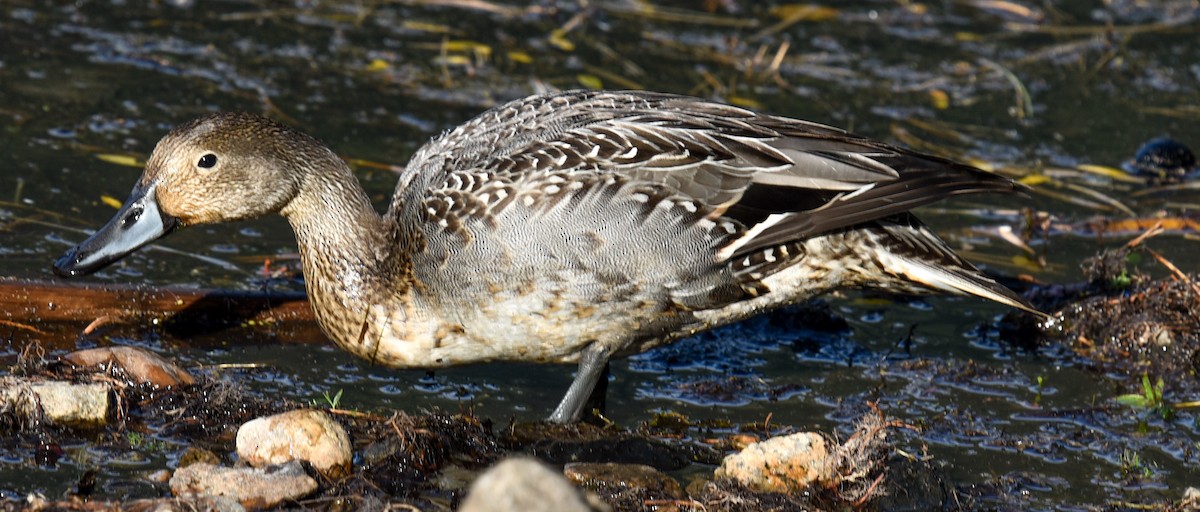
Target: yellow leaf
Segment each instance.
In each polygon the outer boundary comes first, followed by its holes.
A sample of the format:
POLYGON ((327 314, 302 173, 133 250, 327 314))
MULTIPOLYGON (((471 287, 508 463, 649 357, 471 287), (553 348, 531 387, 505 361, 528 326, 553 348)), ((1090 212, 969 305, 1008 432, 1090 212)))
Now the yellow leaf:
POLYGON ((569 52, 574 51, 575 47, 575 44, 566 38, 566 31, 562 29, 557 29, 552 31, 548 39, 548 42, 561 50, 569 52))
POLYGON ((762 104, 756 100, 747 97, 735 96, 728 96, 726 99, 730 104, 752 109, 762 109, 762 104))
POLYGON ((1011 262, 1014 266, 1031 271, 1039 271, 1044 269, 1044 265, 1040 264, 1037 260, 1031 258, 1024 254, 1016 254, 1011 258, 1011 262))
POLYGON ((139 161, 136 157, 127 155, 107 154, 97 154, 96 157, 101 160, 113 164, 132 167, 143 167, 144 163, 139 161))
POLYGON ((490 57, 492 50, 490 46, 479 42, 466 40, 445 41, 441 47, 448 52, 470 52, 478 54, 484 57, 490 57))
POLYGON ((1019 178, 1017 181, 1025 185, 1030 186, 1051 182, 1052 180, 1048 176, 1040 174, 1032 174, 1019 178))
POLYGON ((462 55, 447 55, 441 62, 447 65, 456 66, 463 66, 470 65, 472 61, 469 57, 462 55))
POLYGON ((580 84, 589 89, 598 90, 603 88, 602 80, 597 76, 589 74, 580 74, 575 77, 580 84))
POLYGON ((413 21, 405 21, 401 24, 403 28, 416 31, 436 33, 449 33, 453 31, 451 27, 444 25, 423 22, 413 21))
POLYGON ((1130 175, 1122 170, 1106 166, 1090 164, 1082 164, 1075 167, 1080 171, 1103 176, 1119 181, 1130 183, 1142 183, 1143 180, 1130 175))
POLYGON ((840 14, 838 10, 834 8, 810 4, 791 4, 771 8, 771 14, 780 19, 800 21, 824 21, 836 18, 840 14))
POLYGON ((938 110, 944 110, 950 107, 950 99, 948 93, 939 89, 931 89, 929 92, 930 98, 934 108, 938 110))
POLYGON ((533 57, 527 53, 522 51, 511 51, 507 53, 507 55, 509 60, 513 62, 524 64, 529 64, 533 62, 533 57))
POLYGON ((995 166, 992 162, 974 157, 965 157, 963 162, 979 169, 990 172, 995 172, 996 170, 995 166))
POLYGON ((122 208, 123 203, 119 200, 111 196, 106 195, 102 195, 100 198, 101 202, 116 209, 122 208))
POLYGON ((921 15, 928 13, 928 8, 925 4, 919 3, 911 3, 906 5, 907 10, 911 13, 921 15))
POLYGON ((366 67, 367 71, 372 72, 378 72, 386 70, 390 68, 390 64, 382 59, 375 58, 366 67))
POLYGON ((457 40, 446 40, 441 45, 444 50, 451 52, 462 52, 472 50, 477 43, 471 41, 457 40))

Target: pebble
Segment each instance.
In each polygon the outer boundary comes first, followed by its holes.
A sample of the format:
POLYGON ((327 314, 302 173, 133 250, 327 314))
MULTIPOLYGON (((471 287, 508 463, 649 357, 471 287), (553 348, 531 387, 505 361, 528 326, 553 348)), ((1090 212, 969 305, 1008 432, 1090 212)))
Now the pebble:
POLYGON ((804 490, 819 481, 829 481, 832 476, 827 462, 828 452, 826 440, 818 433, 796 433, 751 444, 738 453, 727 456, 716 471, 716 477, 731 479, 756 491, 788 493, 804 490))
POLYGON ((237 432, 236 445, 238 456, 252 466, 261 467, 278 464, 292 460, 302 460, 308 462, 318 471, 331 478, 338 478, 345 475, 350 467, 352 450, 349 438, 344 428, 326 413, 310 409, 303 409, 255 419, 242 425, 237 432))
POLYGON ((170 481, 170 487, 173 494, 180 497, 185 497, 193 494, 230 497, 247 509, 262 509, 274 507, 286 501, 299 499, 315 491, 318 486, 317 482, 306 473, 299 462, 292 461, 281 465, 264 468, 252 468, 246 467, 230 468, 207 463, 197 463, 176 470, 170 481))
POLYGON ((571 485, 562 475, 536 459, 525 457, 518 457, 504 460, 487 471, 473 483, 458 512, 593 512, 600 509, 590 506, 577 488, 571 485))

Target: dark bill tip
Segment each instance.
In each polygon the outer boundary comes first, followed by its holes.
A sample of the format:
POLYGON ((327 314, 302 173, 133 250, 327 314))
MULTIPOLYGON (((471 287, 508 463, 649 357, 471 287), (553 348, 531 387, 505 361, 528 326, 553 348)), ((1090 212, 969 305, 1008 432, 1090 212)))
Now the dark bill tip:
POLYGON ((56 275, 67 278, 90 274, 100 270, 143 246, 168 234, 179 226, 178 219, 162 213, 155 198, 155 186, 136 187, 125 204, 107 224, 87 239, 68 251, 54 262, 52 269, 56 275))
POLYGON ((106 261, 102 264, 98 266, 94 266, 85 265, 83 262, 89 259, 90 253, 76 246, 63 255, 54 262, 52 269, 55 274, 60 277, 67 278, 83 275, 91 274, 107 265, 112 263, 112 261, 106 261))

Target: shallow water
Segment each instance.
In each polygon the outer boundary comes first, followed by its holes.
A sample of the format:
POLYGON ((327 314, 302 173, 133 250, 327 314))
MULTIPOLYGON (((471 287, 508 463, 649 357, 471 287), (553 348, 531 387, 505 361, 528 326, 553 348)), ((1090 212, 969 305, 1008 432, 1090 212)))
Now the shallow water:
MULTIPOLYGON (((1200 56, 1194 7, 1169 1, 1154 8, 1074 1, 1036 17, 970 3, 839 2, 835 18, 771 29, 781 18, 753 3, 725 2, 740 9, 707 16, 687 2, 664 4, 655 16, 622 5, 503 8, 501 12, 392 4, 360 5, 161 2, 81 1, 69 6, 18 0, 0 5, 0 155, 1 276, 50 280, 49 262, 113 215, 105 196, 122 201, 141 170, 101 160, 100 154, 144 158, 170 126, 211 110, 243 109, 275 115, 329 143, 344 158, 399 165, 424 141, 495 104, 545 88, 633 87, 717 97, 772 113, 848 127, 858 133, 999 166, 1042 168, 1090 163, 1118 167, 1145 140, 1165 134, 1200 147, 1200 56), (1000 69, 1008 69, 1028 92, 1032 110, 1020 115, 1019 91, 1000 69), (581 21, 563 43, 550 33, 578 16, 581 21), (1066 34, 1047 33, 1057 26, 1077 27, 1066 34), (1109 19, 1122 31, 1105 32, 1109 19)), ((1016 353, 997 344, 990 326, 1005 309, 975 300, 932 298, 909 303, 848 296, 829 299, 850 326, 849 332, 815 332, 781 320, 757 319, 617 363, 609 390, 609 418, 628 426, 667 409, 693 416, 844 431, 871 400, 891 415, 924 427, 901 442, 912 453, 927 448, 959 486, 1024 479, 1032 495, 1016 503, 1044 509, 1175 497, 1199 478, 1196 417, 1186 411, 1140 435, 1135 412, 1118 407, 1092 412, 1135 386, 1088 370, 1053 347, 1039 354, 1016 353), (1121 474, 1121 450, 1132 450, 1157 465, 1153 477, 1133 483, 1121 474), (731 382, 734 391, 715 393, 706 384, 731 382), (911 348, 897 347, 916 324, 911 348)), ((305 399, 344 389, 343 407, 465 410, 496 418, 538 419, 551 409, 570 380, 571 368, 502 364, 425 373, 368 366, 328 346, 228 346, 192 350, 151 338, 115 341, 150 346, 190 364, 262 362, 266 369, 246 370, 260 389, 305 399)), ((162 241, 164 247, 232 262, 234 270, 177 254, 144 250, 90 279, 96 282, 255 289, 263 284, 254 274, 263 262, 295 251, 291 231, 281 219, 271 218, 237 225, 188 229, 162 241)), ((920 214, 974 259, 1003 274, 1026 273, 1047 282, 1075 282, 1080 259, 1129 239, 1056 236, 1031 242, 1047 261, 1040 269, 1014 264, 1021 250, 972 228, 1020 224, 1021 207, 1048 213, 1067 223, 1112 213, 1038 193, 1031 199, 971 197, 937 205, 920 214)), ((0 493, 11 496, 37 491, 56 496, 69 487, 88 460, 75 456, 25 475, 29 460, 0 460, 0 493)), ((1141 216, 1196 211, 1197 194, 1134 198, 1130 186, 1084 175, 1073 182, 1122 201, 1141 216)), ((1187 273, 1200 270, 1195 238, 1168 234, 1155 238, 1154 247, 1187 273)), ((358 166, 358 174, 381 209, 394 188, 395 174, 372 166, 358 166)), ((107 495, 154 495, 155 489, 105 488, 107 495)), ((104 475, 129 470, 110 465, 104 475)))

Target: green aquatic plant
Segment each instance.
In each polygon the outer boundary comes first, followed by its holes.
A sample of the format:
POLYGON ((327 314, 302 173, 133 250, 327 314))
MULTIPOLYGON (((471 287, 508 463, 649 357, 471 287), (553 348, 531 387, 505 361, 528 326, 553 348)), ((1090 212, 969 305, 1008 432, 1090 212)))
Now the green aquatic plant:
POLYGON ((1142 260, 1141 253, 1131 250, 1124 255, 1122 267, 1119 272, 1109 277, 1108 288, 1114 291, 1125 290, 1134 285, 1136 276, 1130 272, 1129 268, 1133 268, 1135 272, 1142 260))
POLYGON ((131 448, 138 449, 142 449, 151 452, 163 452, 166 448, 166 444, 164 441, 147 436, 139 432, 128 431, 125 436, 127 442, 131 448))
POLYGON ((1120 470, 1122 475, 1127 478, 1138 478, 1144 480, 1149 480, 1155 477, 1159 469, 1156 463, 1147 459, 1143 459, 1137 452, 1126 449, 1121 454, 1119 458, 1120 470))
POLYGON ((1158 378, 1156 382, 1152 385, 1148 373, 1144 373, 1142 379, 1142 393, 1125 394, 1116 397, 1116 402, 1138 409, 1143 410, 1149 415, 1159 416, 1164 420, 1169 420, 1174 414, 1174 407, 1163 399, 1164 382, 1162 378, 1158 378))
MULTIPOLYGON (((326 405, 330 409, 339 409, 340 401, 343 395, 344 389, 339 389, 335 394, 331 396, 328 390, 322 392, 322 397, 326 405)), ((321 405, 317 399, 310 400, 310 404, 315 407, 321 405)))
POLYGON ((331 398, 327 390, 323 395, 324 399, 331 409, 336 409, 339 407, 341 398, 342 398, 344 389, 339 389, 333 397, 331 398))
POLYGON ((1121 273, 1111 278, 1109 284, 1110 289, 1118 290, 1127 289, 1132 283, 1132 277, 1127 273, 1129 272, 1123 270, 1121 273))

